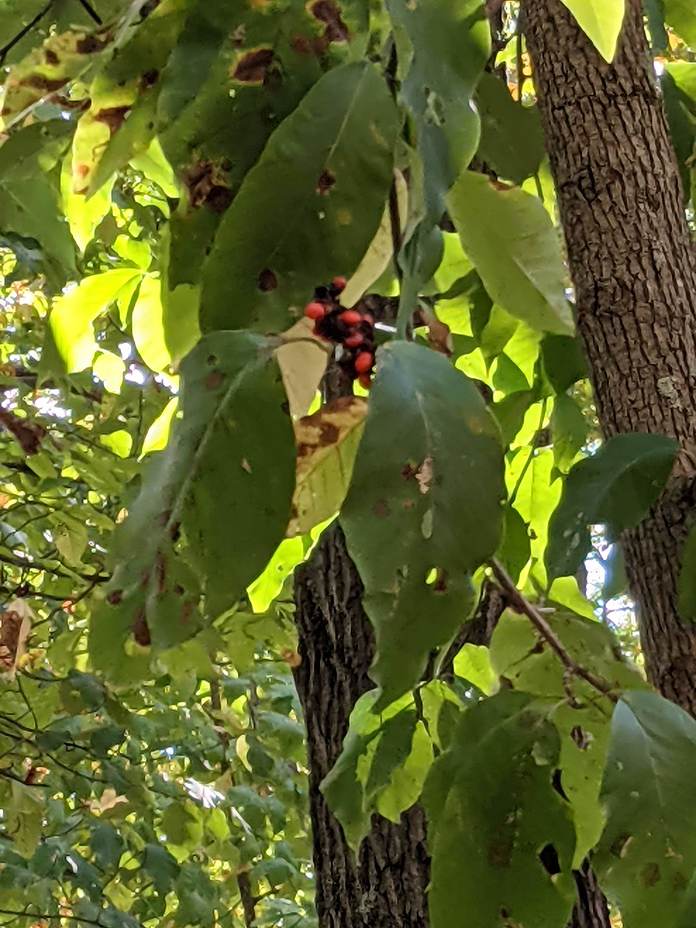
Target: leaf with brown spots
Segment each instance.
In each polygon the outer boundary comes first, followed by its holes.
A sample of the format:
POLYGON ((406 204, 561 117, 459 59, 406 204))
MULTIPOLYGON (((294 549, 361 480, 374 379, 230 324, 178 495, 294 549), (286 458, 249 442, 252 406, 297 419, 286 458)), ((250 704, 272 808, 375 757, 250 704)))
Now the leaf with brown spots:
POLYGON ((560 750, 560 738, 547 716, 551 708, 528 694, 504 690, 472 706, 463 714, 447 751, 436 760, 425 787, 425 805, 433 834, 430 898, 431 928, 452 928, 452 912, 466 912, 466 928, 508 928, 514 924, 526 928, 565 928, 575 897, 572 863, 575 835, 568 805, 553 787, 553 777, 560 750))
POLYGON ((14 679, 18 665, 26 650, 26 643, 30 633, 35 616, 27 602, 21 599, 15 599, 7 605, 0 615, 0 675, 6 680, 14 679))
POLYGON ((606 827, 593 861, 602 888, 619 907, 625 928, 685 927, 692 923, 696 900, 696 776, 696 721, 681 708, 650 691, 628 691, 616 706, 612 722, 609 749, 602 788, 602 798, 606 815, 606 827))
POLYGON ((358 397, 344 397, 331 402, 316 413, 300 420, 295 425, 297 448, 297 474, 292 517, 287 533, 290 537, 308 532, 316 525, 329 518, 340 509, 349 486, 355 458, 362 434, 367 407, 366 401, 358 397))
POLYGON ((274 61, 274 50, 269 47, 260 47, 255 49, 242 52, 234 63, 231 74, 233 80, 240 83, 262 85, 265 81, 274 61))
POLYGON ((205 332, 225 328, 253 328, 266 332, 282 332, 297 318, 318 282, 330 280, 336 275, 352 273, 364 255, 380 223, 391 182, 398 122, 396 108, 382 75, 369 62, 357 62, 332 69, 322 77, 271 136, 259 160, 248 173, 219 226, 210 254, 204 266, 200 324, 205 332), (267 269, 272 271, 277 285, 272 290, 259 287, 260 275, 267 269))
POLYGON ((126 648, 126 643, 150 641, 153 654, 192 638, 202 626, 202 604, 207 615, 214 617, 233 605, 262 570, 284 537, 289 520, 295 479, 295 441, 280 374, 274 358, 275 342, 244 332, 218 332, 204 337, 181 364, 180 416, 174 420, 166 450, 149 456, 140 492, 116 534, 113 578, 96 608, 91 627, 90 652, 93 665, 114 680, 130 679, 145 672, 149 657, 126 648))
POLYGON ((363 605, 375 629, 377 653, 370 675, 383 690, 381 706, 401 695, 420 681, 431 652, 451 639, 472 606, 471 574, 497 549, 502 526, 503 456, 498 430, 474 385, 440 354, 415 343, 391 342, 378 352, 376 377, 370 395, 369 412, 349 492, 340 516, 349 548, 364 585, 363 605))
POLYGON ((35 49, 23 60, 11 68, 4 86, 2 116, 6 129, 21 120, 26 113, 49 96, 79 77, 94 63, 95 59, 109 48, 113 41, 113 30, 110 26, 91 33, 71 31, 49 36, 40 48, 35 49))

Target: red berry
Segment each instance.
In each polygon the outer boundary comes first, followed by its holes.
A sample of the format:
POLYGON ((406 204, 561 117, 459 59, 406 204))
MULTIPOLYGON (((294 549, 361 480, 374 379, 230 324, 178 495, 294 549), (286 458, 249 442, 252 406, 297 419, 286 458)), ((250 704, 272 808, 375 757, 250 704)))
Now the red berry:
POLYGON ((306 305, 304 312, 305 317, 315 320, 323 319, 326 314, 326 309, 324 305, 317 301, 312 301, 306 305))
POLYGON ((355 371, 359 374, 367 374, 372 368, 374 361, 373 355, 370 352, 364 351, 358 354, 355 360, 354 365, 355 371))
POLYGON ((368 390, 372 387, 372 382, 371 378, 369 374, 361 374, 358 379, 359 384, 365 389, 368 390))
POLYGON ((359 324, 362 320, 361 314, 358 311, 350 309, 352 310, 346 310, 342 312, 339 317, 346 325, 354 326, 359 324))
POLYGON ((343 276, 335 276, 332 281, 333 286, 340 292, 344 290, 346 286, 347 282, 346 278, 343 276))
POLYGON ((362 344, 364 340, 364 336, 360 333, 356 333, 348 337, 344 341, 344 345, 348 348, 355 348, 362 344))

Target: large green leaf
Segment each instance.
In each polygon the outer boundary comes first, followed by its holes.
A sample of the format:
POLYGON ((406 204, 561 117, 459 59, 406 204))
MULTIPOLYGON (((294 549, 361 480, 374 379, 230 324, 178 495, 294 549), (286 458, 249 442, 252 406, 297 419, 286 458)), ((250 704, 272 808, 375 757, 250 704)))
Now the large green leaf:
POLYGON ((572 333, 574 326, 571 310, 565 295, 566 277, 558 235, 541 201, 518 188, 506 188, 493 184, 488 177, 466 170, 458 179, 448 198, 449 210, 465 250, 474 263, 491 298, 507 311, 537 329, 567 335, 572 333))
POLYGON ((561 0, 564 4, 573 14, 580 26, 598 50, 607 61, 611 62, 616 52, 617 43, 621 30, 625 13, 625 0, 561 0))
POLYGON ((466 618, 471 605, 470 574, 496 550, 501 531, 503 487, 501 445, 498 431, 473 383, 438 353, 417 344, 392 342, 381 351, 365 429, 354 468, 352 484, 341 515, 349 549, 365 585, 364 606, 376 630, 377 652, 371 675, 384 690, 384 705, 417 683, 432 649, 444 644, 466 618))
POLYGON ((106 672, 117 673, 127 640, 164 648, 191 637, 199 626, 199 599, 205 594, 205 612, 213 618, 234 602, 260 573, 283 537, 288 523, 295 476, 294 436, 278 369, 273 356, 274 343, 244 332, 222 332, 204 338, 182 364, 181 414, 174 424, 166 451, 149 459, 141 490, 117 536, 114 551, 116 570, 93 621, 90 649, 93 664, 106 672))
POLYGON ((430 825, 432 856, 430 909, 432 928, 491 928, 498 925, 538 926, 564 928, 575 896, 570 870, 575 837, 568 807, 552 784, 560 749, 558 733, 546 717, 548 710, 526 695, 507 691, 483 701, 464 713, 450 749, 437 760, 426 785, 426 804, 430 825))
POLYGON ((348 840, 355 850, 370 829, 372 813, 378 812, 398 824, 402 812, 409 808, 418 800, 433 757, 432 747, 411 695, 403 696, 377 715, 374 710, 380 691, 371 691, 360 698, 351 714, 350 727, 345 739, 342 752, 333 768, 320 787, 340 823, 348 840))
POLYGON ((522 106, 513 99, 505 82, 487 71, 482 76, 476 92, 476 102, 481 118, 481 139, 479 147, 480 157, 495 170, 500 177, 519 183, 537 172, 545 154, 543 131, 536 107, 522 106))
POLYGON ((408 37, 411 47, 401 46, 400 56, 407 64, 407 72, 400 90, 418 125, 418 145, 424 169, 424 186, 425 212, 432 221, 438 221, 444 209, 444 197, 458 175, 468 164, 475 153, 479 138, 479 117, 471 103, 475 88, 490 54, 490 30, 481 0, 424 0, 416 4, 408 0, 389 0, 388 8, 399 35, 408 37))
POLYGON ((317 285, 340 273, 348 276, 357 268, 379 225, 392 176, 393 154, 398 125, 396 109, 383 79, 370 63, 357 63, 335 69, 324 76, 272 136, 259 162, 249 173, 221 223, 204 270, 201 315, 203 329, 210 330, 235 325, 248 325, 266 330, 286 329, 290 320, 289 305, 297 316, 317 285))
POLYGON ((571 469, 565 482, 561 500, 551 519, 549 527, 549 542, 546 555, 546 566, 551 578, 575 574, 591 546, 589 526, 604 523, 616 534, 633 527, 644 518, 661 493, 671 472, 679 446, 674 439, 657 434, 627 433, 610 438, 596 454, 578 463, 571 469))
POLYGON ((603 889, 620 908, 625 928, 687 928, 692 925, 696 908, 696 781, 696 723, 685 711, 655 694, 647 692, 626 693, 614 712, 609 753, 602 791, 607 815, 607 824, 594 860, 603 889))

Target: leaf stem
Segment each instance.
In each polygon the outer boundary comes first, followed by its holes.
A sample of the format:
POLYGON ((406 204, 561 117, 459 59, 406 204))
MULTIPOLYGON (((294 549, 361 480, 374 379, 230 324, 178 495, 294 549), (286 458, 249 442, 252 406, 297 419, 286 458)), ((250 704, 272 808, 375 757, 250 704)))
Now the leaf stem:
POLYGON ((554 652, 567 670, 574 675, 583 679, 594 688, 614 702, 618 700, 611 683, 603 677, 595 674, 578 663, 567 650, 562 642, 543 614, 523 596, 503 566, 497 559, 493 558, 489 563, 496 579, 507 596, 509 603, 518 611, 527 617, 540 635, 554 652))

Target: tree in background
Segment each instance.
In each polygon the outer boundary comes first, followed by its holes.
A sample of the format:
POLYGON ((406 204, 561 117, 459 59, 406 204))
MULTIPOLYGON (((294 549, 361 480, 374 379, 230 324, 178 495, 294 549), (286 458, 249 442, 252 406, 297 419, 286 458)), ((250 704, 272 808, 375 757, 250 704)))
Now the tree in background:
POLYGON ((678 0, 547 0, 536 3, 269 0, 265 3, 26 1, 0 1, 0 55, 5 66, 0 157, 2 295, 0 583, 6 600, 0 619, 0 913, 8 925, 349 926, 608 928, 610 915, 628 928, 686 928, 695 917, 693 622, 696 612, 691 524, 694 265, 690 225, 696 112, 696 14, 678 0), (642 636, 638 647, 623 566, 623 551, 642 636))

